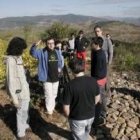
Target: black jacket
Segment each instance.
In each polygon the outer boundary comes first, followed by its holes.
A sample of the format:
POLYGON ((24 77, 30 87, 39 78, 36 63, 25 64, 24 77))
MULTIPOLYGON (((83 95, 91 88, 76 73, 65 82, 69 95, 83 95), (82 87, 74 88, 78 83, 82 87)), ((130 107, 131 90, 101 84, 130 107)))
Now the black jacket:
POLYGON ((91 76, 97 79, 98 80, 105 78, 107 74, 107 66, 105 52, 101 49, 97 51, 92 51, 91 58, 91 76))
POLYGON ((75 49, 77 52, 81 52, 85 51, 85 50, 88 46, 90 42, 89 41, 87 38, 83 37, 82 38, 80 41, 79 37, 80 39, 79 35, 77 38, 76 36, 75 43, 75 49))

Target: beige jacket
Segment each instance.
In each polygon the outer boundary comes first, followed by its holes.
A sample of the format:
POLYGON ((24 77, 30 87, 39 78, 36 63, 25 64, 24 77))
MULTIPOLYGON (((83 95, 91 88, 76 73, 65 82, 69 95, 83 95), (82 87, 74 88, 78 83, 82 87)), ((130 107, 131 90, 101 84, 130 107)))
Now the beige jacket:
POLYGON ((6 59, 6 73, 7 89, 8 91, 12 97, 14 104, 18 104, 20 100, 24 100, 25 99, 30 100, 30 95, 29 86, 26 79, 25 72, 23 65, 22 57, 20 55, 19 57, 13 56, 7 56, 6 59))

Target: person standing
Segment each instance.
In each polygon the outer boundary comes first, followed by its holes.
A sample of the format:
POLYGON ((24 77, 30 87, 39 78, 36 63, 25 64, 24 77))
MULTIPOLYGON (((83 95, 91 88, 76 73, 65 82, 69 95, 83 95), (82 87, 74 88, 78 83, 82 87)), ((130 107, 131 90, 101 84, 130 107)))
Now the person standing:
POLYGON ((55 43, 53 38, 49 38, 45 41, 45 45, 47 45, 42 49, 37 49, 37 46, 40 45, 41 41, 35 44, 33 44, 30 50, 30 54, 37 59, 38 59, 39 63, 38 64, 38 73, 39 81, 43 82, 45 97, 45 103, 48 115, 52 115, 55 107, 55 100, 57 96, 58 91, 59 79, 59 72, 61 72, 64 63, 62 58, 63 58, 60 50, 56 49, 55 48, 55 43))
POLYGON ((72 33, 70 38, 69 41, 69 47, 70 51, 74 51, 75 45, 75 37, 74 33, 72 33))
POLYGON ((72 135, 74 140, 88 140, 89 135, 91 128, 91 126, 94 120, 95 110, 95 104, 97 104, 99 102, 100 98, 99 92, 99 88, 95 79, 91 77, 85 76, 84 71, 84 60, 80 59, 77 58, 72 60, 69 65, 75 77, 76 78, 67 83, 64 89, 62 102, 65 115, 69 120, 69 124, 71 129, 72 135))
POLYGON ((16 118, 17 116, 17 135, 19 140, 25 140, 26 138, 26 131, 30 129, 28 122, 28 112, 29 108, 30 96, 29 86, 26 79, 24 65, 23 67, 23 62, 22 58, 23 50, 27 48, 27 44, 26 43, 22 38, 16 37, 12 39, 9 44, 6 53, 7 51, 6 62, 6 76, 7 92, 11 95, 13 102, 14 105, 17 109, 16 118))
POLYGON ((79 32, 79 35, 76 37, 75 42, 75 49, 77 58, 80 58, 84 60, 85 62, 86 60, 86 49, 88 46, 90 42, 89 41, 85 36, 84 38, 84 33, 81 29, 79 32))
POLYGON ((110 75, 110 71, 111 67, 110 69, 112 63, 113 55, 113 47, 112 43, 110 39, 105 37, 104 35, 103 37, 103 32, 101 27, 97 25, 97 26, 94 27, 95 36, 97 37, 101 37, 103 40, 103 44, 102 48, 104 51, 106 56, 107 68, 107 81, 106 86, 107 96, 111 96, 110 85, 109 79, 110 75))
POLYGON ((103 39, 100 37, 95 37, 91 45, 92 47, 91 64, 91 76, 95 78, 96 79, 99 86, 101 98, 101 103, 97 105, 96 109, 96 113, 95 124, 104 123, 104 121, 106 117, 106 113, 107 99, 105 90, 105 86, 107 79, 106 80, 107 72, 107 66, 105 53, 102 48, 103 43, 103 39))

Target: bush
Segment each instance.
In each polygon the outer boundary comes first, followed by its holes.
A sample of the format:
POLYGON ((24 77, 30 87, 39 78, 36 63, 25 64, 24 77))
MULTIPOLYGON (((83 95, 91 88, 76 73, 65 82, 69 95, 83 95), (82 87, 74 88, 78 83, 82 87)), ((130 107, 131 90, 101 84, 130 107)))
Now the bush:
POLYGON ((57 22, 55 23, 50 27, 43 33, 41 35, 41 39, 45 39, 49 37, 53 37, 53 38, 61 40, 61 39, 68 38, 69 37, 71 33, 75 33, 78 31, 76 29, 69 26, 69 25, 57 22))
POLYGON ((127 71, 135 71, 139 72, 140 70, 139 68, 140 64, 140 54, 139 56, 140 48, 140 44, 128 43, 119 42, 119 45, 118 46, 114 48, 114 65, 116 70, 127 71))
POLYGON ((0 39, 0 55, 1 53, 0 58, 0 81, 4 79, 5 77, 5 70, 4 59, 5 51, 7 47, 5 46, 7 46, 5 41, 4 43, 4 41, 0 39))

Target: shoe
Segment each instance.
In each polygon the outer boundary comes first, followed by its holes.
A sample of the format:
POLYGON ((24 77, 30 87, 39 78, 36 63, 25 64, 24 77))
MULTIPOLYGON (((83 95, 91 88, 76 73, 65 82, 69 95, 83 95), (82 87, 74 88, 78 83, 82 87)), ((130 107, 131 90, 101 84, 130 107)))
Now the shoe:
POLYGON ((26 133, 31 133, 32 131, 32 129, 30 127, 26 129, 26 133))

